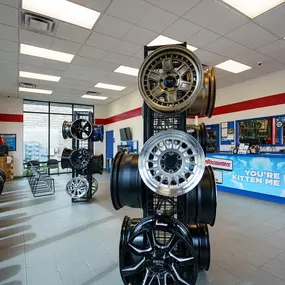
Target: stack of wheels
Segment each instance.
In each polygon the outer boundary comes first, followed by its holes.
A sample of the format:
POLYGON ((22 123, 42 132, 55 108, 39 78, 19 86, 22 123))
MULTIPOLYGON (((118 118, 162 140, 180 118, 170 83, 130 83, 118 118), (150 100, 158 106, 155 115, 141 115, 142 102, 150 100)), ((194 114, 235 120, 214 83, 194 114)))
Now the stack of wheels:
POLYGON ((177 220, 169 216, 150 216, 143 219, 131 219, 126 216, 122 224, 120 244, 120 272, 124 284, 196 284, 200 261, 196 256, 192 238, 190 234, 189 229, 177 220), (166 239, 160 239, 163 235, 166 239))
POLYGON ((4 171, 0 168, 0 195, 2 194, 5 182, 6 182, 6 175, 4 171))
MULTIPOLYGON (((143 209, 147 214, 150 206, 155 215, 146 217, 142 219, 131 219, 126 216, 122 225, 119 253, 120 269, 121 276, 125 285, 134 284, 196 284, 198 270, 208 270, 210 266, 210 244, 208 227, 215 224, 217 203, 215 179, 212 168, 205 165, 205 155, 207 148, 207 134, 205 125, 192 126, 192 135, 176 129, 181 126, 174 126, 172 121, 165 119, 161 125, 161 131, 149 138, 145 143, 140 154, 129 154, 117 153, 113 164, 110 187, 113 206, 117 210, 125 206, 143 209), (174 218, 174 214, 167 211, 166 202, 163 209, 154 208, 156 202, 152 200, 148 203, 146 192, 155 192, 154 197, 160 197, 172 200, 176 203, 179 221, 174 218)), ((216 73, 213 67, 203 69, 202 64, 195 54, 184 47, 175 45, 158 47, 148 55, 143 62, 138 75, 138 87, 146 105, 155 116, 181 116, 181 120, 186 112, 188 116, 212 116, 216 97, 216 73)))

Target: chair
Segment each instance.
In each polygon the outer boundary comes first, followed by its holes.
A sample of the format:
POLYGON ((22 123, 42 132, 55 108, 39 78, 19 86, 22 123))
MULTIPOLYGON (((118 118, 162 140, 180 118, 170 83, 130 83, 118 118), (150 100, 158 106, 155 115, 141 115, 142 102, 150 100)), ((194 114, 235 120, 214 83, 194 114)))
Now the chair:
POLYGON ((48 169, 57 169, 57 172, 59 176, 59 167, 58 163, 59 163, 57 159, 50 159, 47 161, 47 165, 48 169))

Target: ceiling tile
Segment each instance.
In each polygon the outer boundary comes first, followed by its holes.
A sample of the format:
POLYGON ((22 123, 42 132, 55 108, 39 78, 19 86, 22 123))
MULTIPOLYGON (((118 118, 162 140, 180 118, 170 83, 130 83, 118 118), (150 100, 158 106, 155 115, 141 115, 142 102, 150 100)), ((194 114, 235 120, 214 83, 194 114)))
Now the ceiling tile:
POLYGON ((87 46, 83 46, 80 51, 79 54, 81 56, 96 59, 101 59, 108 53, 105 51, 100 49, 94 48, 87 46))
POLYGON ((174 0, 176 1, 170 0, 146 0, 146 1, 163 9, 180 16, 184 15, 188 10, 192 8, 202 0, 174 0))
POLYGON ((129 32, 134 26, 133 24, 127 22, 117 18, 107 15, 103 15, 96 26, 94 30, 95 32, 99 32, 99 33, 117 38, 121 38, 129 32))
POLYGON ((262 54, 253 50, 249 49, 247 49, 247 51, 240 53, 235 57, 231 58, 233 59, 244 64, 246 64, 252 67, 258 67, 258 63, 261 62, 265 62, 263 61, 269 60, 269 58, 262 54))
POLYGON ((60 70, 51 69, 46 67, 42 67, 29 65, 27 64, 19 63, 19 70, 22 71, 32 72, 34 73, 45 74, 49 75, 58 76, 62 77, 64 75, 64 71, 60 70))
POLYGON ((82 45, 77 43, 64 40, 59 39, 55 37, 53 43, 51 47, 52 49, 57 51, 62 52, 73 54, 77 54, 81 48, 82 45))
POLYGON ((224 79, 220 80, 217 80, 216 87, 218 89, 220 89, 231 85, 234 84, 232 81, 224 79))
POLYGON ((117 68, 118 68, 120 64, 108 62, 106 61, 101 61, 96 65, 96 69, 97 68, 108 71, 112 72, 117 68))
POLYGON ((1 39, 0 40, 0 50, 9 52, 18 53, 18 43, 14 42, 1 39))
POLYGON ((8 5, 13 7, 18 8, 19 4, 19 1, 17 0, 0 0, 0 3, 3 4, 8 5))
POLYGON ((63 22, 60 22, 56 33, 56 37, 59 38, 66 40, 75 42, 83 44, 87 39, 89 36, 91 32, 90 30, 67 23, 63 22))
POLYGON ((0 4, 0 23, 12 26, 18 27, 18 9, 14 8, 9 6, 3 5, 0 4))
POLYGON ((159 8, 152 6, 149 10, 147 14, 138 22, 138 25, 153 31, 160 33, 162 32, 173 23, 177 20, 179 20, 177 16, 159 8))
POLYGON ((260 66, 257 68, 268 73, 276 72, 280 70, 285 69, 285 64, 283 64, 275 60, 271 59, 264 61, 261 66, 260 66))
POLYGON ((140 0, 113 0, 113 1, 109 7, 106 12, 106 14, 111 15, 135 24, 139 22, 149 11, 153 6, 148 3, 145 2, 140 0))
POLYGON ((91 68, 96 66, 99 62, 99 60, 92 59, 84 57, 79 56, 75 56, 73 60, 72 59, 72 64, 78 65, 80 66, 91 67, 91 68))
POLYGON ((144 59, 144 49, 143 48, 141 49, 132 56, 139 59, 144 59))
POLYGON ((189 37, 193 36, 199 32, 199 31, 203 28, 186 20, 181 18, 169 27, 163 32, 163 35, 174 39, 182 42, 186 42, 187 41, 189 37))
POLYGON ((224 35, 244 24, 250 20, 243 16, 226 6, 214 0, 203 0, 183 16, 185 18, 192 22, 204 27, 208 29, 221 35, 224 35))
POLYGON ((255 18, 254 17, 254 21, 266 29, 270 31, 276 35, 284 39, 285 35, 285 28, 284 30, 285 24, 285 3, 281 5, 280 5, 269 11, 255 18))
POLYGON ((139 69, 143 61, 142 59, 138 59, 133 57, 131 57, 124 62, 123 63, 124 66, 132 67, 133 68, 137 68, 139 69))
POLYGON ((206 29, 203 29, 193 36, 192 36, 186 41, 191 45, 200 48, 220 38, 220 35, 206 29))
POLYGON ((94 32, 90 37, 86 43, 86 45, 87 45, 102 49, 115 52, 121 54, 130 56, 137 52, 140 48, 140 46, 121 40, 117 39, 97 33, 94 32))
POLYGON ((117 64, 121 64, 126 61, 129 57, 124 55, 117 54, 112 52, 107 52, 105 56, 101 59, 107 62, 115 63, 117 64))
POLYGON ((20 43, 37 46, 38 47, 47 48, 47 49, 51 48, 53 41, 53 37, 52 37, 45 35, 21 29, 20 30, 20 43))
POLYGON ((9 26, 0 24, 0 38, 9 40, 14 41, 18 41, 18 29, 14 27, 9 26))
POLYGON ((9 69, 18 70, 18 63, 16 62, 6 61, 4 60, 0 60, 0 68, 3 69, 9 69))
POLYGON ((227 58, 216 54, 203 49, 199 49, 194 52, 196 54, 203 64, 210 66, 213 66, 218 64, 222 62, 227 60, 227 58))
POLYGON ((14 69, 5 69, 1 68, 0 71, 0 76, 5 75, 3 76, 8 76, 13 78, 17 78, 18 76, 18 71, 14 69))
POLYGON ((238 74, 238 75, 242 77, 241 80, 242 81, 244 81, 259 77, 263 76, 267 74, 268 73, 260 69, 256 68, 252 68, 252 69, 247 70, 238 74))
POLYGON ((138 26, 134 26, 123 38, 124 40, 140 45, 146 45, 158 36, 158 35, 159 34, 154 32, 138 26))
POLYGON ((2 51, 0 51, 0 61, 5 61, 18 62, 17 55, 17 53, 8 52, 2 51))
POLYGON ((226 38, 222 37, 215 41, 205 46, 204 49, 211 51, 220 55, 225 56, 231 58, 236 57, 238 54, 246 52, 249 49, 245 47, 226 38))
POLYGON ((269 57, 273 58, 278 61, 285 63, 285 40, 278 40, 274 42, 266 45, 257 49, 260 53, 267 55, 269 57))
POLYGON ((107 75, 109 76, 104 77, 104 78, 102 81, 103 83, 112 84, 118 85, 125 86, 136 84, 137 84, 137 77, 133 76, 126 75, 117 73, 111 73, 107 75))
POLYGON ((262 28, 256 24, 252 22, 249 22, 244 25, 226 35, 226 37, 231 39, 234 41, 244 45, 250 48, 255 49, 259 47, 274 41, 278 39, 276 36, 262 28))
POLYGON ((105 12, 105 11, 112 1, 113 0, 70 0, 70 1, 78 4, 89 8, 100 12, 105 12))
POLYGON ((19 57, 19 63, 27 64, 28 65, 40 67, 53 69, 66 71, 69 66, 69 64, 61 62, 50 60, 46 60, 41 58, 30 56, 20 54, 19 57))

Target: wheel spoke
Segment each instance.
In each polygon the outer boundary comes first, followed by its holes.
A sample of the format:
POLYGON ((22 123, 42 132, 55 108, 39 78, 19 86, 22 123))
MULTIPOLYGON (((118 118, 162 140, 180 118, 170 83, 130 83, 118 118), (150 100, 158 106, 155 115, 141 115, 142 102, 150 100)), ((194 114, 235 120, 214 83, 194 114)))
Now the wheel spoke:
POLYGON ((181 65, 177 70, 177 71, 181 77, 185 74, 185 72, 189 70, 188 66, 186 65, 188 64, 181 64, 181 65))
POLYGON ((150 276, 149 271, 147 268, 146 273, 146 274, 143 281, 142 285, 151 285, 153 280, 155 276, 153 275, 154 276, 150 276))
POLYGON ((156 245, 156 240, 155 236, 154 231, 151 231, 149 234, 149 232, 145 235, 147 235, 147 238, 151 248, 152 250, 157 244, 156 245))
POLYGON ((194 257, 188 257, 182 258, 184 257, 178 257, 174 254, 170 252, 169 251, 169 255, 176 261, 180 263, 189 263, 193 264, 194 262, 194 257))
POLYGON ((192 83, 191 83, 187 81, 181 81, 179 85, 178 90, 184 91, 186 92, 190 91, 191 87, 192 87, 192 83))
POLYGON ((167 97, 166 97, 168 102, 171 103, 175 103, 173 102, 177 101, 177 91, 175 90, 172 91, 174 92, 169 92, 167 93, 167 97))
POLYGON ((158 86, 152 90, 152 94, 155 98, 159 97, 166 92, 159 86, 158 86))
POLYGON ((167 245, 168 252, 171 252, 178 243, 180 240, 177 236, 173 234, 169 241, 167 245))
POLYGON ((171 267, 172 270, 174 279, 177 279, 174 281, 178 281, 180 284, 191 285, 191 284, 187 282, 183 279, 181 278, 176 269, 173 263, 171 267))
POLYGON ((164 72, 174 71, 173 70, 173 62, 171 58, 169 58, 162 61, 162 67, 164 72))
POLYGON ((136 247, 130 243, 128 244, 131 249, 137 254, 142 254, 147 253, 151 251, 152 251, 152 247, 151 246, 145 249, 140 249, 136 247))
POLYGON ((137 265, 124 268, 123 270, 122 268, 122 273, 124 276, 125 277, 132 276, 130 275, 139 274, 137 273, 144 269, 143 267, 142 269, 142 265, 145 263, 146 259, 145 256, 137 265))
POLYGON ((151 71, 148 76, 150 80, 154 81, 155 82, 159 82, 160 78, 160 74, 159 73, 155 71, 151 71))

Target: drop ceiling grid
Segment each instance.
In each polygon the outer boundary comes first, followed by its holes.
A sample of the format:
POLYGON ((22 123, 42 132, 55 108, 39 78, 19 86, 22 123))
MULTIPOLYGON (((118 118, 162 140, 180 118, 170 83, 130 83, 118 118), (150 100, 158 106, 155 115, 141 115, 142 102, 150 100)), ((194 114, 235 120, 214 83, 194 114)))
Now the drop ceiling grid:
MULTIPOLYGON (((33 33, 15 26, 15 20, 1 17, 1 11, 8 11, 12 16, 16 6, 20 14, 20 7, 15 5, 16 1, 0 0, 0 20, 6 19, 4 24, 0 24, 0 81, 6 84, 5 89, 0 87, 0 93, 10 88, 12 95, 15 91, 16 81, 6 79, 15 73, 15 64, 18 65, 16 73, 21 69, 33 72, 44 73, 63 77, 59 83, 53 83, 39 82, 39 88, 46 86, 55 90, 51 97, 56 96, 64 100, 69 96, 69 100, 81 100, 82 91, 97 90, 109 96, 108 100, 98 103, 107 104, 111 101, 126 95, 131 90, 135 90, 137 78, 112 72, 115 68, 123 64, 131 67, 138 68, 143 60, 143 46, 160 34, 183 41, 187 41, 191 45, 198 47, 196 53, 201 59, 203 63, 214 65, 228 59, 234 59, 255 68, 237 76, 228 72, 221 78, 221 85, 231 84, 256 77, 285 68, 285 59, 271 53, 277 50, 280 56, 284 50, 282 44, 278 44, 282 31, 268 19, 283 21, 282 15, 285 10, 285 3, 252 20, 216 0, 118 0, 96 0, 73 0, 71 1, 99 11, 103 13, 90 31, 58 20, 58 29, 54 36, 33 33), (26 43, 75 54, 73 61, 69 64, 20 55, 15 45, 19 45, 19 39, 26 43), (126 90, 119 92, 110 91, 93 88, 99 81, 127 86, 126 90), (250 35, 250 29, 246 29, 247 25, 266 37, 257 42, 253 41, 250 35), (170 18, 156 26, 156 18, 148 19, 150 11, 156 15, 170 18), (231 24, 223 27, 226 18, 232 18, 231 24), (210 26, 202 20, 206 17, 214 24, 210 26), (257 66, 257 61, 263 61, 265 65, 257 66), (103 39, 103 43, 97 43, 97 39, 103 39), (203 7, 209 7, 204 12, 203 7), (15 29, 18 33, 16 39, 15 29)), ((86 100, 86 102, 94 104, 95 100, 86 100)), ((25 96, 36 96, 29 94, 25 96)), ((217 77, 219 83, 219 73, 217 77)))

